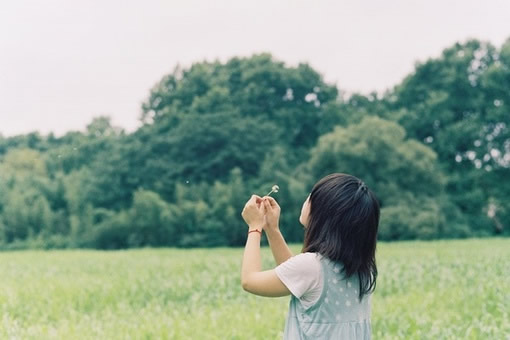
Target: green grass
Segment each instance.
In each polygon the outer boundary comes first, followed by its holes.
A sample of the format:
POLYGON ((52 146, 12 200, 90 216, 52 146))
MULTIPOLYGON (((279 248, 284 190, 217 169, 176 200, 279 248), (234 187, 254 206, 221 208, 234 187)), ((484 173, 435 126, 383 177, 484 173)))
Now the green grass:
MULTIPOLYGON (((32 251, 0 253, 0 339, 281 339, 289 298, 264 298, 251 295, 241 290, 239 276, 243 249, 144 249, 112 252, 90 251, 32 251)), ((372 338, 377 339, 508 339, 510 332, 510 240, 501 238, 424 242, 379 243, 377 251, 378 278, 377 287, 372 299, 372 338)), ((263 265, 265 269, 274 267, 269 248, 263 248, 263 265)), ((301 247, 295 244, 293 249, 296 254, 301 247)))

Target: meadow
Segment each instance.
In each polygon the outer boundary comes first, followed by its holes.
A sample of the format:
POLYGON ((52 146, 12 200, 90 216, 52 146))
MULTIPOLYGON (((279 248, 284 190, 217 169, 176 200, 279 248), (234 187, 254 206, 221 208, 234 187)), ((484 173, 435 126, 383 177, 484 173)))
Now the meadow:
MULTIPOLYGON (((69 250, 4 252, 0 253, 0 339, 280 339, 282 334, 290 297, 276 298, 262 298, 244 292, 240 285, 240 267, 243 248, 172 249, 142 249, 118 251, 69 250)), ((479 239, 378 243, 377 262, 379 273, 376 289, 372 298, 372 339, 510 339, 510 240, 501 238, 479 239)), ((274 264, 269 248, 263 248, 263 269, 273 268, 274 264)), ((300 252, 300 245, 291 245, 294 253, 300 252)))

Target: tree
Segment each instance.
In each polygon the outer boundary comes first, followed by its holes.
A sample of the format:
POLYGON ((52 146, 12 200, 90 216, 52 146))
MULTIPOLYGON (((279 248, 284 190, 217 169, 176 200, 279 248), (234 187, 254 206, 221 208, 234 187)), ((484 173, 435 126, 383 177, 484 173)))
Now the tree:
POLYGON ((170 222, 169 210, 166 202, 162 200, 158 194, 145 190, 137 190, 134 194, 133 204, 128 213, 129 218, 130 232, 128 239, 128 245, 133 247, 146 246, 160 246, 172 244, 173 232, 172 226, 170 222))
POLYGON ((326 84, 320 75, 307 64, 300 64, 296 67, 286 67, 283 62, 275 61, 270 54, 262 54, 246 58, 233 58, 225 64, 217 62, 210 63, 206 62, 194 64, 187 70, 176 68, 173 73, 164 77, 151 91, 149 98, 143 105, 142 122, 159 125, 164 117, 191 114, 208 115, 218 113, 238 113, 242 117, 256 117, 273 122, 282 129, 281 140, 296 147, 314 145, 317 137, 320 118, 327 104, 336 100, 338 92, 335 86, 326 84))
POLYGON ((218 114, 199 117, 190 114, 184 118, 176 129, 169 134, 151 136, 152 144, 142 151, 146 162, 139 171, 145 175, 142 180, 143 186, 162 194, 167 199, 172 198, 175 183, 206 181, 211 183, 217 180, 227 180, 230 170, 236 167, 240 168, 247 176, 256 176, 259 170, 261 162, 272 145, 277 142, 276 128, 273 124, 258 118, 242 118, 236 115, 218 114))
POLYGON ((321 136, 317 145, 311 152, 312 156, 306 169, 312 174, 312 184, 327 174, 338 172, 351 174, 361 179, 376 193, 382 208, 381 216, 388 215, 381 220, 381 239, 400 238, 414 238, 419 237, 430 238, 439 236, 443 233, 444 219, 441 208, 436 201, 443 196, 444 177, 437 163, 435 151, 413 139, 406 139, 405 130, 396 123, 376 117, 366 117, 358 124, 352 124, 346 127, 337 126, 333 132, 321 136), (399 223, 400 228, 390 228, 392 223, 399 223), (421 216, 418 220, 413 212, 419 212, 421 216))
POLYGON ((458 43, 442 52, 441 57, 417 64, 415 71, 411 74, 386 97, 385 101, 393 112, 398 113, 392 117, 407 130, 410 136, 429 145, 437 154, 441 165, 449 175, 447 190, 462 212, 470 218, 476 229, 486 229, 491 224, 487 217, 489 201, 495 201, 502 219, 508 208, 500 192, 510 192, 510 182, 504 181, 497 185, 486 185, 496 182, 496 178, 510 177, 510 128, 508 123, 510 74, 510 39, 505 43, 499 52, 491 44, 474 40, 470 40, 462 44, 458 43))

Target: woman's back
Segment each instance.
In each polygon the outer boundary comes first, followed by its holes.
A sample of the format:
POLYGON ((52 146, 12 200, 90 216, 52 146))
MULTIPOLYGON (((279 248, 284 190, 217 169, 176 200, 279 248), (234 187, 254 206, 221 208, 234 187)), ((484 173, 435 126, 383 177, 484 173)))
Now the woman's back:
POLYGON ((346 280, 342 272, 342 265, 318 254, 318 258, 321 264, 323 283, 321 294, 317 302, 309 307, 304 307, 298 298, 292 296, 290 301, 289 312, 286 322, 284 334, 284 339, 370 339, 371 333, 370 317, 371 313, 371 294, 364 295, 360 304, 359 299, 359 280, 356 274, 346 280))

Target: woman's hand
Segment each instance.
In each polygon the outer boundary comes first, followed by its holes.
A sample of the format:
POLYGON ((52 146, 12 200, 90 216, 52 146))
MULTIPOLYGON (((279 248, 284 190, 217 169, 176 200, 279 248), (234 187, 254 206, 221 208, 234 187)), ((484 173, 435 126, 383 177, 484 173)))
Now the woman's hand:
POLYGON ((265 196, 262 200, 263 204, 265 208, 266 218, 266 223, 264 227, 266 232, 277 231, 279 230, 279 220, 281 208, 278 204, 275 199, 269 196, 265 196))
POLYGON ((248 225, 250 230, 256 229, 260 230, 264 228, 265 222, 265 206, 262 202, 262 198, 256 195, 252 195, 245 205, 245 206, 242 212, 242 216, 244 220, 248 225))

